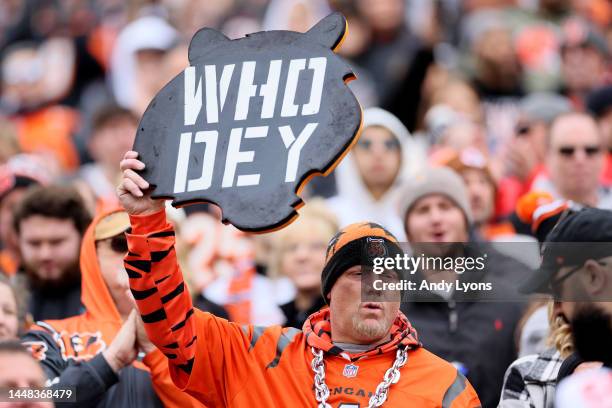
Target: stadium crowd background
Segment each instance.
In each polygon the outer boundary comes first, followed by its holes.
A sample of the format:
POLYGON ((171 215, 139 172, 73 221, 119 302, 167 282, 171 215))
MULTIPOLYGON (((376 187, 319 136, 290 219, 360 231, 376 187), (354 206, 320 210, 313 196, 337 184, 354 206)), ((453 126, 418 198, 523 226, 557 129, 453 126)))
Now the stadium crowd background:
MULTIPOLYGON (((402 241, 508 241, 532 242, 536 257, 518 257, 531 267, 537 266, 538 227, 533 221, 539 207, 561 199, 610 210, 612 201, 612 4, 608 0, 132 0, 5 0, 0 5, 0 170, 0 340, 14 340, 26 333, 34 321, 67 318, 81 313, 82 240, 90 220, 118 206, 115 190, 121 176, 119 161, 131 148, 140 116, 158 90, 187 66, 187 45, 197 29, 205 26, 219 29, 231 39, 262 30, 285 29, 303 32, 332 11, 341 11, 349 22, 349 33, 339 52, 349 61, 358 78, 349 85, 365 109, 362 139, 331 176, 315 179, 305 191, 305 205, 295 223, 276 233, 251 236, 219 223, 219 211, 214 206, 200 205, 167 210, 176 228, 180 260, 197 306, 236 322, 261 325, 284 324, 299 328, 310 313, 323 306, 320 278, 327 242, 340 227, 364 219, 382 224, 402 241), (449 166, 454 173, 432 172, 429 167, 449 166), (425 202, 419 199, 434 196, 438 201, 425 202)), ((542 352, 553 343, 563 359, 573 352, 566 324, 548 316, 546 304, 500 305, 487 323, 497 331, 485 347, 472 337, 451 337, 462 326, 446 328, 455 310, 444 303, 438 314, 416 308, 406 314, 418 331, 420 320, 440 322, 450 336, 420 339, 431 349, 463 369, 487 406, 497 406, 506 367, 517 357, 542 352), (480 368, 472 359, 483 361, 482 373, 495 377, 490 382, 471 378, 480 368), (444 351, 454 347, 464 352, 463 356, 444 351)), ((121 241, 110 249, 121 253, 121 241)), ((511 280, 512 266, 503 271, 511 280)))

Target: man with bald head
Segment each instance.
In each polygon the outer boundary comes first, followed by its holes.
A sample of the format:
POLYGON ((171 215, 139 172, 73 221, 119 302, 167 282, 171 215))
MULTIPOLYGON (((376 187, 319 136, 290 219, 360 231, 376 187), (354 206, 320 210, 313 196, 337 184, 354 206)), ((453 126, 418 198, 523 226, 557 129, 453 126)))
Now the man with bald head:
POLYGON ((602 186, 600 180, 604 164, 604 140, 595 120, 587 113, 571 112, 557 116, 552 123, 548 134, 546 164, 549 176, 549 180, 539 180, 531 189, 547 191, 557 198, 568 199, 580 204, 607 209, 612 209, 612 195, 609 189, 602 186))

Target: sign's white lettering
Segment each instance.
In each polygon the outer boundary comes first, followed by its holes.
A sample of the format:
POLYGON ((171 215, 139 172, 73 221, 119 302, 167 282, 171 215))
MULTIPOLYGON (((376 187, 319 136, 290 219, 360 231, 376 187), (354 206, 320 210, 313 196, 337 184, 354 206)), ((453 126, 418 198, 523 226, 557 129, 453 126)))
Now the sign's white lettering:
MULTIPOLYGON (((204 96, 202 88, 202 77, 196 78, 196 66, 190 66, 184 70, 184 126, 195 125, 198 117, 204 106, 206 113, 205 123, 212 124, 218 123, 220 113, 224 108, 227 95, 234 71, 235 64, 224 65, 220 78, 217 77, 217 70, 215 65, 204 65, 204 96)), ((288 75, 283 95, 281 109, 281 117, 294 117, 298 115, 314 115, 319 113, 327 62, 326 57, 315 57, 308 59, 293 59, 289 61, 288 75), (308 60, 308 70, 312 70, 312 80, 308 102, 300 106, 294 103, 301 74, 305 69, 308 60)), ((254 84, 256 61, 244 61, 241 66, 234 120, 246 120, 249 113, 251 99, 257 95, 263 97, 263 101, 260 115, 260 119, 271 119, 274 115, 279 89, 279 83, 283 60, 271 60, 269 64, 266 83, 259 85, 254 84)))
MULTIPOLYGON (((206 190, 211 188, 219 134, 217 131, 200 131, 195 134, 194 140, 192 132, 185 132, 180 135, 178 156, 174 187, 174 193, 180 193, 206 190), (200 177, 188 180, 189 159, 193 143, 205 143, 203 158, 197 162, 202 162, 202 172, 200 177)), ((241 174, 236 177, 236 172, 239 164, 253 162, 255 158, 255 151, 240 149, 242 138, 248 139, 264 138, 268 136, 269 126, 258 126, 260 127, 233 128, 230 133, 221 188, 252 186, 260 184, 260 174, 241 174)), ((287 163, 284 182, 292 182, 296 181, 301 150, 317 128, 318 123, 308 123, 299 133, 297 137, 290 126, 282 126, 278 128, 278 133, 287 151, 287 163)))
MULTIPOLYGON (((274 117, 277 101, 281 103, 280 116, 284 118, 300 115, 305 116, 316 115, 320 109, 327 62, 325 57, 306 58, 288 60, 287 78, 282 100, 278 98, 280 77, 283 64, 283 60, 273 60, 269 62, 266 82, 257 86, 254 82, 256 66, 256 61, 245 61, 241 64, 234 116, 235 121, 247 120, 249 113, 251 98, 258 96, 262 97, 260 119, 270 119, 274 117), (309 97, 306 103, 300 105, 295 102, 301 74, 307 69, 313 71, 309 97)), ((205 111, 204 119, 206 124, 217 124, 221 113, 225 107, 225 103, 234 72, 235 64, 224 65, 219 78, 216 65, 204 65, 202 76, 198 78, 195 66, 188 67, 184 72, 184 126, 196 125, 201 112, 205 111)), ((217 130, 197 131, 194 138, 193 132, 181 132, 174 183, 174 194, 179 193, 208 190, 212 185, 219 134, 217 130), (201 175, 195 179, 188 179, 191 148, 194 143, 204 143, 204 152, 201 162, 201 175)), ((226 153, 221 188, 252 186, 260 183, 260 173, 236 175, 240 164, 254 162, 256 158, 255 150, 241 150, 241 139, 268 138, 269 126, 232 127, 226 153)), ((317 128, 319 122, 310 122, 296 135, 290 125, 278 127, 277 132, 287 152, 287 162, 284 181, 289 183, 296 181, 301 150, 317 128)))

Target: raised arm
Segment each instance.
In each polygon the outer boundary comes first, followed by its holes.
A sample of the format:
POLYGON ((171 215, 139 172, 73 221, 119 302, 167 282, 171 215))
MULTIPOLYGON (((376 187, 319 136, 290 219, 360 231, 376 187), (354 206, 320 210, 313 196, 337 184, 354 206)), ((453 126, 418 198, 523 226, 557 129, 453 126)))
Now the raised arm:
POLYGON ((256 370, 264 370, 276 357, 278 345, 284 332, 279 326, 268 328, 238 325, 193 308, 191 297, 184 283, 174 248, 174 230, 166 221, 163 201, 151 199, 146 191, 150 185, 134 171, 144 168, 144 164, 137 159, 137 152, 128 152, 120 164, 124 174, 118 193, 121 202, 130 216, 132 229, 127 235, 129 251, 124 263, 129 277, 130 287, 136 301, 148 337, 167 358, 169 370, 175 385, 207 405, 218 406, 229 406, 235 395, 243 389, 245 380, 256 370))
POLYGON ((129 276, 130 287, 141 315, 148 337, 159 350, 168 358, 169 368, 177 385, 182 387, 187 381, 191 372, 195 355, 196 340, 192 301, 183 279, 176 257, 174 246, 174 230, 166 220, 163 200, 153 200, 147 191, 149 184, 135 172, 144 168, 144 164, 137 159, 138 153, 130 151, 126 153, 121 163, 123 178, 117 190, 121 203, 130 216, 132 230, 127 234, 129 251, 124 262, 125 268, 129 276))

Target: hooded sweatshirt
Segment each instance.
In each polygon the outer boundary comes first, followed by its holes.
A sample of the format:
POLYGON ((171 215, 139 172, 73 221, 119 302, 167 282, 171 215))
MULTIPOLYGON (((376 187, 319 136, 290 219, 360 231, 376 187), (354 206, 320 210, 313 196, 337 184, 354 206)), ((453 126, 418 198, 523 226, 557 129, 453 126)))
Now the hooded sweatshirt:
MULTIPOLYGON (((187 395, 179 392, 170 379, 166 357, 157 349, 121 370, 118 374, 114 373, 102 354, 112 341, 122 325, 122 320, 104 280, 98 262, 93 231, 98 222, 108 213, 94 219, 82 241, 80 261, 82 277, 82 302, 86 310, 83 314, 66 319, 41 321, 31 327, 30 331, 23 337, 22 342, 31 350, 34 357, 39 360, 48 378, 48 384, 58 388, 74 387, 76 393, 77 403, 64 403, 71 407, 132 407, 136 406, 149 407, 181 407, 202 406, 187 395)), ((55 403, 59 408, 63 403, 55 403)))
POLYGON ((402 220, 398 217, 398 202, 402 183, 404 182, 420 168, 426 164, 424 147, 414 140, 408 131, 397 117, 380 108, 369 108, 364 111, 363 129, 372 126, 378 126, 386 128, 399 142, 401 150, 401 158, 400 169, 390 188, 377 200, 372 196, 360 175, 355 159, 351 153, 339 164, 335 171, 338 195, 327 200, 329 207, 338 218, 341 227, 349 224, 366 220, 380 224, 390 231, 400 241, 406 241, 402 220))
POLYGON ((133 291, 149 337, 168 358, 171 375, 176 385, 210 407, 316 407, 311 364, 313 358, 312 349, 324 351, 325 380, 330 392, 327 402, 333 407, 366 406, 386 372, 394 363, 398 348, 407 349, 407 363, 401 368, 399 381, 391 385, 385 407, 415 406, 422 407, 476 407, 480 405, 477 395, 467 380, 451 365, 421 347, 414 330, 404 315, 399 312, 390 330, 390 341, 368 350, 350 353, 331 341, 330 311, 326 308, 310 316, 301 330, 276 326, 239 325, 193 308, 189 295, 183 290, 184 284, 174 248, 174 231, 166 221, 164 211, 148 215, 131 216, 132 232, 127 234, 129 251, 125 264, 133 291))

